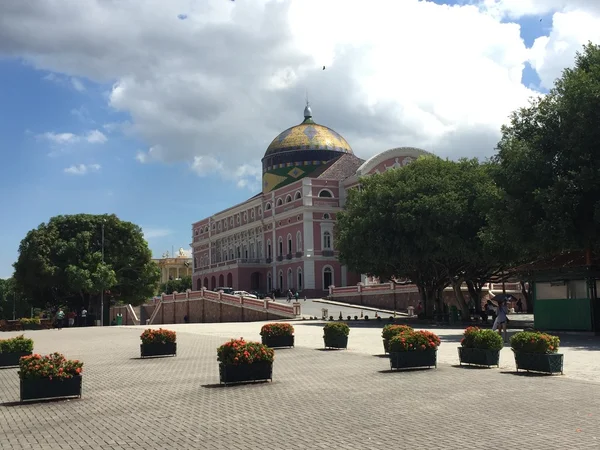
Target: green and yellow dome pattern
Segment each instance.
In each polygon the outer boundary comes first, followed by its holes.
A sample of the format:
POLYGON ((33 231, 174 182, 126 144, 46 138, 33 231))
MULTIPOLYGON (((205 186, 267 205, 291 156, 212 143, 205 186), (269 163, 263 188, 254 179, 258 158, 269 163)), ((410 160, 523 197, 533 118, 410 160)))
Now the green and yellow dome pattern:
POLYGON ((267 156, 277 153, 298 150, 331 150, 346 153, 353 153, 351 148, 347 141, 339 134, 333 130, 325 126, 317 124, 310 119, 304 121, 302 124, 289 128, 278 135, 270 144, 265 154, 267 156))

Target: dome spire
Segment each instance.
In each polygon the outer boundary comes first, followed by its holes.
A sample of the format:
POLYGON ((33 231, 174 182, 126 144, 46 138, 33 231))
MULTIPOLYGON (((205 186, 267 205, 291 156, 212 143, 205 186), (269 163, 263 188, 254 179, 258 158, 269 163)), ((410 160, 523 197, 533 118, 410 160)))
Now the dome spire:
POLYGON ((304 122, 302 123, 311 123, 313 122, 312 117, 312 111, 308 98, 308 94, 306 94, 306 105, 304 111, 304 122))

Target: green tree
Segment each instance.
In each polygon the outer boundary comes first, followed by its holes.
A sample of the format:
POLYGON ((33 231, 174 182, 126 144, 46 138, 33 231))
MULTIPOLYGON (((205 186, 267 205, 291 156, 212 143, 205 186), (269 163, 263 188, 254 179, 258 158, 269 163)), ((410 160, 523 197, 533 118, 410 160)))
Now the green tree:
POLYGON ((511 246, 516 263, 570 250, 584 250, 589 254, 600 247, 600 159, 597 154, 600 144, 600 47, 590 43, 575 57, 575 67, 565 69, 553 88, 547 95, 532 99, 529 105, 514 112, 511 116, 509 124, 503 127, 495 162, 494 178, 505 194, 502 208, 492 212, 491 228, 485 232, 485 239, 494 246, 511 246))
MULTIPOLYGON (((343 213, 339 213, 336 228, 336 247, 340 252, 340 260, 352 270, 390 280, 408 278, 418 286, 427 315, 432 316, 434 303, 440 299, 442 290, 453 283, 458 289, 463 281, 482 273, 492 272, 500 264, 484 248, 478 235, 486 219, 487 211, 499 195, 484 166, 475 160, 445 161, 436 157, 421 157, 407 167, 363 178, 360 190, 350 191, 343 213)), ((457 298, 462 309, 468 310, 459 288, 457 298)))
POLYGON ((557 79, 553 89, 545 96, 532 100, 529 106, 513 113, 509 125, 502 127, 502 136, 495 159, 497 166, 494 178, 506 194, 505 203, 506 213, 502 225, 504 236, 498 233, 498 240, 509 236, 521 249, 525 258, 569 250, 598 249, 600 242, 600 161, 598 154, 600 142, 600 47, 589 43, 581 53, 577 54, 574 68, 565 69, 561 78, 557 79))
POLYGON ((15 281, 13 277, 6 279, 0 279, 0 318, 9 320, 13 319, 13 313, 15 318, 28 317, 31 312, 31 307, 28 301, 21 292, 16 289, 15 281))
POLYGON ((29 232, 20 244, 18 261, 14 264, 16 286, 28 298, 33 299, 33 305, 41 307, 64 305, 77 309, 99 304, 100 294, 104 291, 106 301, 139 304, 153 295, 159 276, 159 269, 151 259, 151 253, 139 227, 129 222, 121 221, 114 215, 99 215, 80 214, 54 217, 48 222, 29 232))
POLYGON ((158 293, 172 294, 174 292, 182 293, 189 289, 192 289, 192 279, 190 276, 186 276, 179 279, 169 280, 166 282, 160 284, 158 293))

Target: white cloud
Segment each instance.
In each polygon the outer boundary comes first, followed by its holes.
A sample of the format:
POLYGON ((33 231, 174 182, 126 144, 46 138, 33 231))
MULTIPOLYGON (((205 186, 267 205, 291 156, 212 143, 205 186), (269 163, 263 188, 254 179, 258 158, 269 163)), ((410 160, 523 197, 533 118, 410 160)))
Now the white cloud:
MULTIPOLYGON (((103 133, 96 129, 88 132, 84 135, 77 135, 73 133, 64 133, 46 132, 36 136, 38 140, 45 140, 55 145, 61 146, 85 141, 91 144, 101 144, 107 142, 107 137, 103 133)), ((72 110, 71 113, 78 116, 81 114, 78 110, 72 110)))
POLYGON ((70 80, 72 85, 74 89, 80 92, 81 92, 85 91, 85 87, 81 81, 81 80, 78 79, 74 77, 73 76, 70 80))
POLYGON ((71 144, 79 141, 79 137, 72 133, 61 133, 47 132, 37 136, 38 140, 46 140, 54 144, 58 145, 62 145, 71 144))
POLYGON ((365 158, 388 148, 405 145, 422 147, 448 157, 491 155, 510 112, 523 105, 534 92, 520 82, 526 61, 539 71, 544 86, 548 86, 564 67, 572 64, 574 51, 589 39, 598 39, 600 2, 585 0, 481 0, 472 5, 448 6, 415 0, 331 1, 306 0, 235 2, 212 0, 191 3, 187 0, 147 0, 141 10, 137 0, 110 2, 63 0, 62 9, 47 3, 20 2, 17 8, 0 3, 0 53, 22 57, 38 68, 69 77, 113 84, 108 97, 109 106, 130 116, 132 122, 120 128, 145 142, 149 150, 137 154, 138 162, 186 162, 197 175, 217 174, 243 188, 254 188, 260 175, 260 161, 268 144, 282 130, 301 121, 305 92, 309 93, 316 120, 345 136, 358 156, 365 158), (549 36, 528 49, 521 38, 519 24, 506 22, 505 18, 554 14, 549 36), (176 18, 185 11, 186 20, 176 18))
POLYGON ((103 133, 96 129, 89 132, 86 136, 86 141, 93 144, 98 143, 105 143, 107 140, 107 138, 103 133))
POLYGON ((64 169, 64 172, 69 174, 76 175, 84 175, 91 172, 98 172, 102 167, 98 164, 80 164, 78 165, 73 165, 64 169))
POLYGON ((172 230, 161 228, 146 227, 142 227, 143 234, 146 240, 148 240, 165 237, 170 235, 173 233, 172 230))

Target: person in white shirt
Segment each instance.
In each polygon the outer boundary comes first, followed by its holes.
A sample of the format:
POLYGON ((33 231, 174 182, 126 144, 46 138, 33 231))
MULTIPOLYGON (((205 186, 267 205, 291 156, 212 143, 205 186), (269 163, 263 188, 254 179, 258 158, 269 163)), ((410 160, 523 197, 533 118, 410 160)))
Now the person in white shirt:
POLYGON ((501 336, 502 336, 502 331, 504 331, 504 343, 508 342, 507 337, 507 318, 508 310, 507 305, 505 300, 499 302, 497 310, 497 316, 494 322, 492 330, 495 331, 498 329, 501 336))

